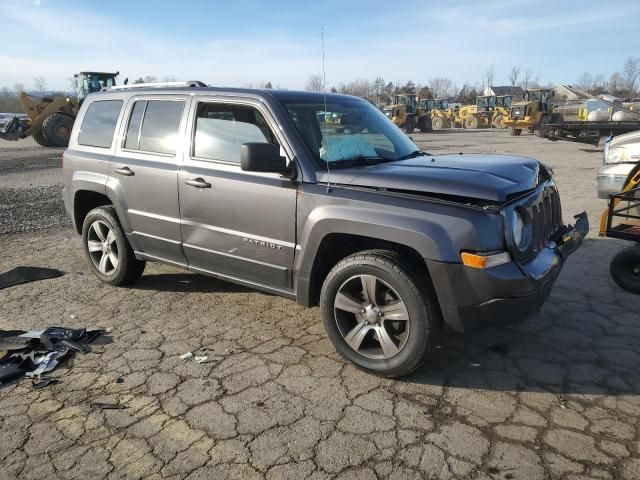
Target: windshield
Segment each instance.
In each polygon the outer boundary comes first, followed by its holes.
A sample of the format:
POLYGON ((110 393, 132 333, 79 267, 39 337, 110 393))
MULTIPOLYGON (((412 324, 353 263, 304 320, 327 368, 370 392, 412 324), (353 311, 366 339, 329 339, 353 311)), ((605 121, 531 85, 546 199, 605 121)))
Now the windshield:
POLYGON ((292 101, 284 101, 283 105, 297 131, 318 164, 322 166, 329 162, 333 166, 387 162, 405 158, 420 151, 415 144, 406 136, 379 110, 367 102, 348 98, 336 100, 328 99, 325 110, 324 102, 292 101), (334 117, 337 121, 328 121, 334 117))

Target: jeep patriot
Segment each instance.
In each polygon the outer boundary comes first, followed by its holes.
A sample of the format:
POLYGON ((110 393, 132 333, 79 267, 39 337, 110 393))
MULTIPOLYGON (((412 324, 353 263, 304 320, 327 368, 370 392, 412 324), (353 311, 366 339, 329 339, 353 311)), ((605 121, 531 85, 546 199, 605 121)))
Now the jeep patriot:
POLYGON ((290 298, 305 306, 319 306, 327 336, 341 355, 360 367, 384 376, 408 375, 422 363, 443 323, 458 331, 468 331, 485 325, 519 321, 536 311, 546 298, 568 255, 577 248, 588 231, 586 213, 576 216, 575 226, 565 225, 552 170, 534 159, 497 155, 432 155, 422 151, 373 105, 362 99, 346 95, 303 92, 186 86, 121 88, 89 95, 81 107, 63 161, 64 203, 82 242, 90 269, 101 281, 114 286, 134 283, 143 273, 146 261, 157 261, 290 298))

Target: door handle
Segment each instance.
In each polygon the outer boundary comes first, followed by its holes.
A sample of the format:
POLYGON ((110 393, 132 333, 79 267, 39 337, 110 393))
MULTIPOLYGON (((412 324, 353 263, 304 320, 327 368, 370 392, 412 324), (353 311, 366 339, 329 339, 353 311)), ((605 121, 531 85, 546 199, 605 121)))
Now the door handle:
POLYGON ((203 179, 199 177, 198 178, 192 179, 187 179, 185 182, 187 185, 198 188, 211 188, 211 184, 203 179))
POLYGON ((132 176, 135 174, 134 173, 130 168, 125 166, 125 167, 114 169, 114 173, 125 176, 132 176))

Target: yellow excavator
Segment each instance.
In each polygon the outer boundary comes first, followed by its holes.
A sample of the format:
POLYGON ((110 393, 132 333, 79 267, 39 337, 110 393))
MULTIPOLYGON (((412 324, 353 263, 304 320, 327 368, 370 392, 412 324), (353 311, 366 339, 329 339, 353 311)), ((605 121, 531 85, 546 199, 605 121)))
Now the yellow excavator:
POLYGON ((17 116, 6 123, 0 131, 0 138, 7 140, 17 140, 31 136, 40 145, 50 147, 67 147, 71 131, 81 103, 88 94, 99 91, 103 88, 116 85, 116 78, 120 72, 111 73, 105 72, 81 72, 74 75, 75 96, 69 96, 59 95, 52 97, 43 96, 39 97, 23 91, 19 95, 19 99, 24 112, 28 117, 27 122, 21 121, 17 116))
POLYGON ((413 133, 416 127, 422 132, 427 132, 432 129, 430 116, 425 110, 415 94, 400 94, 394 96, 393 104, 384 107, 383 112, 393 123, 407 133, 413 133))

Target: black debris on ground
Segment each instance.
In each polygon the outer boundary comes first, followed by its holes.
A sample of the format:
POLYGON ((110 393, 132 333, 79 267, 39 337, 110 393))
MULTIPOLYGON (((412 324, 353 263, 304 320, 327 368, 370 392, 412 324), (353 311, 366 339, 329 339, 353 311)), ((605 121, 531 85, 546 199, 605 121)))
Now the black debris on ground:
POLYGON ((0 289, 34 281, 55 278, 65 275, 62 271, 55 269, 41 267, 19 266, 0 274, 0 289))
POLYGON ((7 351, 0 360, 0 385, 25 376, 32 378, 33 386, 36 390, 57 382, 43 376, 71 357, 77 352, 86 353, 91 350, 89 345, 100 336, 104 334, 104 330, 73 329, 62 327, 50 327, 41 331, 0 330, 0 350, 7 351))

